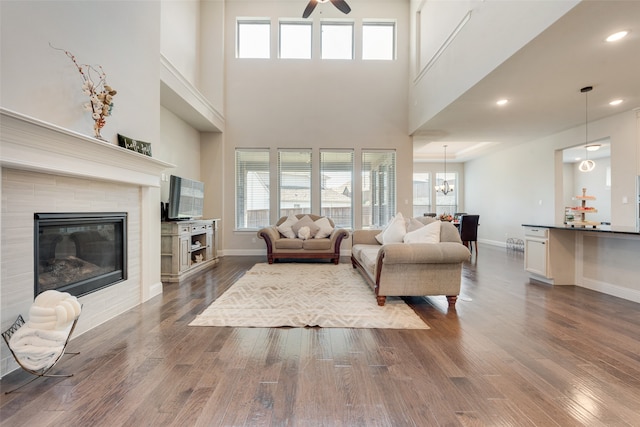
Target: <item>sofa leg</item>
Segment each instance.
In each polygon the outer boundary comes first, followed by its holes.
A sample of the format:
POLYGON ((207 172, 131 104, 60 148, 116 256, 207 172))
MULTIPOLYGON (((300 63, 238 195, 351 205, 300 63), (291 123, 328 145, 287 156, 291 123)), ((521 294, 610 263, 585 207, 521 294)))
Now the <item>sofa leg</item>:
POLYGON ((376 297, 377 301, 377 304, 380 306, 384 306, 386 301, 386 296, 378 296, 376 297))
POLYGON ((452 296, 448 296, 446 297, 448 301, 449 305, 455 305, 457 301, 458 296, 454 295, 452 296))
POLYGON ((334 260, 333 258, 333 262, 336 266, 337 265, 339 264, 339 258, 335 258, 334 260))
POLYGON ((272 256, 268 256, 268 264, 273 264, 274 260, 272 256))

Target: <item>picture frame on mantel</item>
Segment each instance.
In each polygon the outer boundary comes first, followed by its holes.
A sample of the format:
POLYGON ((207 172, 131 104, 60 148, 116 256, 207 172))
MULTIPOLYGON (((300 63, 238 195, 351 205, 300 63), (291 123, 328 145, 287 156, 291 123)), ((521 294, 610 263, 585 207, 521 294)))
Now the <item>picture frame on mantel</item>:
POLYGON ((152 156, 151 143, 133 139, 120 134, 117 134, 119 146, 150 157, 152 156))

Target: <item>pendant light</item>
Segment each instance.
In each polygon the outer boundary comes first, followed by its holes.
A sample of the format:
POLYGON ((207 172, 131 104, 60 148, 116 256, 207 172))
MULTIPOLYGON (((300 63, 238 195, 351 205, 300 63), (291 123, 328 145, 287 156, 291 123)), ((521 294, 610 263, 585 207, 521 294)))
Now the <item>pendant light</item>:
POLYGON ((444 145, 444 180, 442 184, 443 185, 437 185, 435 186, 436 192, 440 191, 441 192, 445 195, 446 195, 450 192, 454 191, 454 186, 449 184, 447 180, 446 165, 447 158, 446 153, 447 145, 444 145))
POLYGON ((588 139, 588 93, 594 88, 591 86, 586 86, 588 87, 583 87, 580 91, 585 94, 585 159, 580 164, 578 168, 581 172, 588 172, 592 171, 595 167, 595 161, 588 159, 588 154, 589 150, 588 139))

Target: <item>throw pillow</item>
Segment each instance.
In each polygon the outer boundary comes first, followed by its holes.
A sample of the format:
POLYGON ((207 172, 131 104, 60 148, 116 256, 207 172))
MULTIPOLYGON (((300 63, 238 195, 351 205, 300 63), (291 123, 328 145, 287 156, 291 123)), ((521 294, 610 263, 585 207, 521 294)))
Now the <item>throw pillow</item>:
POLYGON ((426 225, 415 218, 410 218, 408 219, 407 220, 407 232, 411 232, 416 230, 425 226, 426 225))
POLYGON ((405 235, 403 239, 404 243, 439 243, 440 239, 441 221, 435 221, 418 229, 410 232, 405 235))
POLYGON ((294 215, 290 215, 281 225, 277 226, 278 231, 286 238, 296 238, 296 233, 292 230, 292 226, 298 222, 298 218, 294 215))
POLYGON ((321 218, 315 221, 315 224, 319 227, 319 231, 316 233, 315 237, 316 239, 325 238, 329 236, 330 236, 334 229, 326 216, 321 218))
POLYGON ((306 215, 302 218, 292 226, 292 229, 295 234, 299 236, 299 230, 303 227, 309 227, 310 233, 309 238, 313 238, 320 229, 308 215, 306 215))
POLYGON ((403 238, 406 233, 406 225, 405 220, 402 214, 398 212, 395 217, 392 218, 389 223, 381 233, 375 236, 376 240, 381 244, 398 243, 403 242, 403 238))

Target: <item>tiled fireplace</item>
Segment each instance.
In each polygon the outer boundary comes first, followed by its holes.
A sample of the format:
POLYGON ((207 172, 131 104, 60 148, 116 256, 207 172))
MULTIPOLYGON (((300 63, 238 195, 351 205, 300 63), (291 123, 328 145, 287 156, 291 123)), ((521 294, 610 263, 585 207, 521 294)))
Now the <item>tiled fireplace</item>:
MULTIPOLYGON (((159 240, 160 236, 160 175, 170 164, 28 117, 0 108, 0 157, 2 169, 1 242, 1 277, 0 281, 1 329, 5 330, 19 314, 26 315, 34 298, 36 275, 34 271, 35 246, 34 215, 40 213, 56 214, 83 213, 89 216, 101 213, 124 213, 126 217, 126 259, 121 267, 125 269, 122 279, 107 287, 103 287, 79 297, 83 310, 74 337, 161 293, 159 240)), ((3 342, 1 346, 0 374, 4 375, 17 367, 3 342)), ((103 228, 103 233, 109 233, 109 228, 103 228)))

